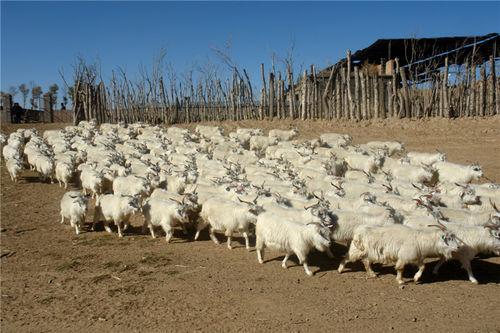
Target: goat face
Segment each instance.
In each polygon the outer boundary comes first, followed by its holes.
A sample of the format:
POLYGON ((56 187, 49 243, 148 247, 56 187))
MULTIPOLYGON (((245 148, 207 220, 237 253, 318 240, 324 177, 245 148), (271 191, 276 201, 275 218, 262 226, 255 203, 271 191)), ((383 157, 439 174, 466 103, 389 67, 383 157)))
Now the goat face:
POLYGON ((474 191, 475 190, 469 187, 464 188, 466 189, 461 190, 459 195, 462 202, 462 203, 467 205, 478 204, 479 202, 479 198, 474 191))
POLYGON ((331 244, 330 235, 329 229, 325 227, 318 223, 309 223, 306 225, 307 231, 311 238, 310 240, 313 245, 318 251, 323 252, 329 249, 331 244))
POLYGON ((461 245, 459 241, 453 233, 445 231, 440 237, 437 244, 445 258, 451 258, 453 253, 457 252, 459 249, 461 245))
POLYGON ((181 204, 176 210, 176 218, 182 223, 187 223, 189 220, 189 216, 187 210, 188 206, 184 204, 181 204))
POLYGON ((477 164, 474 164, 469 166, 469 169, 472 173, 476 179, 481 178, 483 176, 483 172, 481 166, 477 164))
POLYGON ((328 228, 330 227, 334 227, 334 226, 337 222, 337 216, 329 211, 327 208, 319 206, 318 208, 313 208, 311 211, 312 215, 318 217, 323 225, 328 228))
POLYGON ((263 207, 263 206, 258 205, 254 204, 252 204, 249 209, 249 212, 254 215, 257 216, 265 211, 263 207))
POLYGON ((126 206, 129 210, 131 214, 134 214, 140 210, 140 204, 138 198, 133 196, 126 196, 128 200, 126 202, 126 206))

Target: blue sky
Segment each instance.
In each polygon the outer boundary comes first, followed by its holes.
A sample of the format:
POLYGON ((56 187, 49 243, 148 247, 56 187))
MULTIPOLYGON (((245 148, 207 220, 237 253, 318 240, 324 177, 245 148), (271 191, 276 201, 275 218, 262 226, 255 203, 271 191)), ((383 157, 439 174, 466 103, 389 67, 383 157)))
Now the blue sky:
POLYGON ((35 2, 1 1, 1 90, 6 91, 9 86, 33 81, 42 86, 44 91, 54 82, 63 86, 58 70, 62 68, 68 77, 77 54, 91 60, 99 58, 104 79, 110 76, 112 69, 122 66, 132 77, 140 65, 148 66, 161 47, 166 50, 166 60, 179 72, 205 62, 208 57, 215 59, 211 46, 222 48, 228 40, 232 41, 231 54, 241 68, 246 68, 254 81, 258 80, 260 62, 270 64, 272 52, 283 58, 293 40, 295 47, 294 55, 297 66, 314 64, 320 68, 345 56, 346 49, 356 50, 367 46, 379 38, 422 37, 483 34, 500 31, 500 2, 264 2, 35 2))

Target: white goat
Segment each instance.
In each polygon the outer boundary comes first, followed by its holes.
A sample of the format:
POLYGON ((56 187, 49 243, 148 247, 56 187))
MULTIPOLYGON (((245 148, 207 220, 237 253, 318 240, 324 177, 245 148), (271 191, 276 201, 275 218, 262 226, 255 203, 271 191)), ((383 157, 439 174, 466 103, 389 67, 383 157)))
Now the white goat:
POLYGON ((109 223, 111 220, 118 227, 118 236, 123 238, 122 227, 124 231, 128 226, 130 217, 137 212, 140 208, 137 198, 129 196, 124 196, 113 194, 108 194, 97 197, 92 229, 93 231, 100 216, 104 217, 104 227, 107 232, 112 233, 109 223))
MULTIPOLYGON (((460 247, 458 251, 453 253, 451 258, 442 257, 433 269, 433 273, 437 274, 443 263, 450 259, 458 260, 466 271, 471 282, 477 284, 478 282, 474 276, 472 271, 471 262, 477 254, 482 253, 486 254, 493 253, 500 256, 500 235, 499 226, 490 224, 483 226, 464 225, 459 223, 441 221, 440 223, 446 227, 447 229, 455 234, 460 243, 460 247)), ((418 229, 424 229, 428 227, 429 223, 422 222, 420 223, 410 223, 405 225, 418 229)), ((429 224, 436 224, 435 221, 429 224)))
POLYGON ((463 165, 447 162, 437 162, 433 165, 439 174, 439 182, 464 183, 469 183, 473 180, 477 180, 483 176, 483 172, 481 167, 477 164, 467 165, 463 165))
POLYGON ((74 168, 72 164, 68 162, 56 162, 55 175, 55 177, 58 182, 60 187, 64 184, 64 188, 67 189, 68 184, 71 180, 73 176, 74 172, 74 168))
POLYGON ((329 147, 343 147, 349 145, 352 141, 352 137, 346 134, 329 133, 325 133, 320 135, 320 141, 324 144, 325 144, 329 147))
POLYGON ((88 205, 88 198, 78 191, 71 191, 64 194, 60 203, 60 208, 61 224, 63 224, 65 219, 69 219, 71 226, 75 228, 75 231, 78 236, 85 221, 88 205))
POLYGON ((6 161, 6 165, 7 171, 8 171, 12 181, 17 182, 19 176, 22 170, 24 169, 22 161, 21 161, 17 159, 13 158, 11 159, 7 159, 6 161))
MULTIPOLYGON (((471 262, 478 253, 483 253, 488 254, 492 252, 496 254, 497 256, 500 255, 500 234, 499 227, 488 225, 484 227, 468 226, 464 226, 451 223, 445 224, 447 228, 453 231, 462 243, 462 245, 459 250, 452 255, 452 259, 459 260, 463 268, 467 271, 470 282, 477 284, 478 282, 474 276, 472 271, 471 262)), ((433 273, 437 274, 441 265, 448 259, 443 257, 433 269, 433 273)))
POLYGON ((7 160, 12 159, 20 159, 21 155, 20 150, 10 145, 5 145, 3 148, 2 153, 3 157, 7 160))
POLYGON ((367 172, 375 172, 382 166, 383 162, 383 157, 376 155, 370 156, 359 154, 349 154, 344 158, 347 163, 349 167, 367 172))
POLYGON ((421 183, 430 182, 433 176, 434 172, 431 168, 426 166, 406 165, 398 165, 400 166, 395 166, 390 170, 393 177, 399 180, 405 180, 411 183, 421 183))
POLYGON ((151 192, 151 188, 149 184, 147 179, 133 175, 122 177, 116 177, 113 182, 113 193, 121 195, 137 196, 144 197, 148 196, 151 192))
POLYGON ((297 129, 285 130, 273 129, 269 131, 269 137, 278 139, 280 141, 289 141, 297 137, 299 133, 297 129))
POLYGON ((259 263, 263 264, 264 249, 266 247, 285 252, 285 256, 281 267, 287 268, 286 263, 291 254, 295 254, 299 261, 299 263, 303 265, 305 273, 309 276, 314 275, 308 267, 307 256, 312 249, 316 249, 323 252, 327 251, 330 246, 329 229, 316 222, 305 224, 285 220, 269 219, 268 216, 259 216, 256 225, 256 250, 259 263))
POLYGON ((405 284, 402 278, 404 269, 407 264, 414 264, 418 266, 418 270, 414 276, 413 281, 418 282, 425 268, 424 260, 428 258, 443 257, 447 259, 451 258, 453 253, 457 251, 460 247, 459 243, 454 234, 447 231, 434 229, 424 230, 417 230, 403 225, 377 226, 371 226, 366 225, 358 227, 355 231, 354 236, 346 256, 339 266, 338 273, 342 272, 346 263, 353 262, 360 260, 362 261, 369 276, 376 276, 370 266, 371 263, 394 264, 397 272, 396 280, 400 284, 405 284))
POLYGON ((103 173, 97 171, 89 167, 87 168, 83 168, 80 175, 81 184, 83 189, 84 194, 87 194, 87 190, 91 193, 93 198, 102 192, 103 185, 104 179, 103 173))
POLYGON ((372 149, 388 149, 388 153, 390 157, 391 156, 397 153, 403 152, 405 148, 403 143, 396 141, 384 141, 386 142, 378 141, 371 141, 365 144, 367 146, 372 149))
POLYGON ((231 250, 231 238, 233 233, 237 231, 241 232, 245 240, 246 249, 250 250, 249 240, 248 235, 250 223, 256 223, 257 217, 260 213, 264 211, 263 207, 256 204, 256 198, 253 202, 240 200, 241 203, 225 200, 219 197, 215 197, 204 201, 200 215, 203 221, 198 223, 195 238, 197 240, 201 230, 210 225, 209 231, 210 237, 216 244, 220 244, 214 233, 215 231, 224 232, 227 237, 227 247, 231 250))
POLYGON ((145 202, 142 208, 145 219, 143 227, 143 233, 146 227, 149 228, 152 237, 155 238, 154 227, 160 225, 166 234, 166 242, 169 243, 172 237, 172 228, 180 224, 185 232, 185 224, 189 222, 189 218, 187 214, 187 206, 183 203, 175 202, 171 200, 164 200, 160 198, 148 198, 145 202))
POLYGON ((270 146, 276 145, 278 143, 278 139, 274 137, 258 136, 252 136, 250 139, 250 150, 257 151, 264 151, 270 146))
POLYGON ((38 155, 35 159, 34 163, 36 171, 39 172, 41 177, 45 182, 49 177, 52 184, 53 182, 54 168, 55 168, 54 164, 54 160, 50 157, 45 155, 38 155))
POLYGON ((415 152, 411 152, 407 153, 408 160, 409 159, 411 164, 416 165, 421 165, 423 164, 428 165, 432 165, 436 163, 437 162, 445 162, 446 160, 446 154, 444 153, 439 152, 435 153, 415 152))

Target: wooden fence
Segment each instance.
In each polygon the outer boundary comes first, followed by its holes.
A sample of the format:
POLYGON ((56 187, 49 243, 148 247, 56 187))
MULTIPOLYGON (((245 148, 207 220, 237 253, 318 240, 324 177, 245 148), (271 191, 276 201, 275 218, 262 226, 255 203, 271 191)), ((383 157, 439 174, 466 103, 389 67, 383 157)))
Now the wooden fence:
POLYGON ((274 69, 267 74, 261 65, 260 91, 256 92, 246 71, 241 71, 234 67, 230 78, 223 80, 216 77, 201 77, 196 81, 189 77, 182 82, 177 82, 171 78, 168 85, 163 74, 153 69, 152 76, 133 83, 121 72, 121 76, 113 74, 109 86, 97 81, 100 76, 95 67, 80 63, 75 70, 75 92, 74 99, 75 121, 94 118, 101 122, 131 122, 142 121, 150 123, 187 123, 191 122, 256 119, 351 119, 356 120, 397 117, 402 118, 490 116, 500 114, 500 83, 496 73, 500 59, 492 57, 483 63, 448 64, 448 57, 443 68, 426 68, 424 73, 410 67, 399 67, 398 59, 382 64, 383 71, 375 70, 368 65, 352 65, 349 52, 347 62, 332 66, 329 73, 318 73, 313 66, 302 73, 300 80, 295 80, 290 65, 282 72, 274 69))

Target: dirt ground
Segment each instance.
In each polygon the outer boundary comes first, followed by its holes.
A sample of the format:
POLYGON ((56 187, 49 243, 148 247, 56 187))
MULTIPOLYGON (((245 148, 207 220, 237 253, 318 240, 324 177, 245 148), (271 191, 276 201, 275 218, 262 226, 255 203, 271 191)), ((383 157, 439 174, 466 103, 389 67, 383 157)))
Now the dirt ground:
MULTIPOLYGON (((335 271, 346 248, 334 245, 335 260, 328 259, 324 254, 315 253, 310 256, 310 265, 315 275, 309 279, 295 260, 286 271, 280 267, 283 254, 267 250, 264 265, 257 264, 255 251, 247 252, 241 243, 230 251, 224 245, 217 246, 204 234, 201 241, 194 242, 177 231, 168 246, 162 238, 153 239, 140 233, 141 217, 134 217, 132 230, 128 231, 122 240, 101 230, 75 235, 69 225, 59 225, 59 201, 65 191, 54 184, 41 183, 34 173, 26 172, 17 184, 12 183, 2 163, 1 176, 1 332, 108 331, 120 332, 139 331, 253 331, 356 331, 385 332, 389 331, 484 332, 500 332, 500 257, 474 259, 473 270, 481 284, 475 286, 467 280, 466 273, 455 263, 446 264, 437 278, 430 273, 434 262, 429 262, 421 284, 408 283, 402 288, 398 287, 392 267, 378 267, 379 278, 368 278, 359 264, 340 275, 335 271)), ((282 121, 225 123, 223 127, 230 129, 236 126, 258 126, 267 129, 297 127, 303 137, 310 138, 328 131, 350 133, 357 143, 375 139, 400 140, 405 142, 408 150, 431 151, 437 148, 447 153, 449 160, 464 163, 477 161, 483 166, 486 176, 495 181, 500 182, 500 117, 486 119, 343 123, 282 121)), ((35 125, 40 129, 59 127, 63 124, 35 125)), ((7 132, 24 125, 1 127, 7 132)), ((410 278, 416 269, 407 269, 406 278, 410 278)), ((86 220, 91 221, 93 209, 86 220)))

